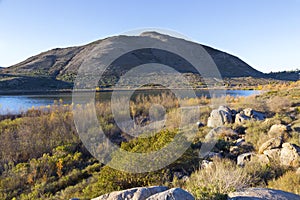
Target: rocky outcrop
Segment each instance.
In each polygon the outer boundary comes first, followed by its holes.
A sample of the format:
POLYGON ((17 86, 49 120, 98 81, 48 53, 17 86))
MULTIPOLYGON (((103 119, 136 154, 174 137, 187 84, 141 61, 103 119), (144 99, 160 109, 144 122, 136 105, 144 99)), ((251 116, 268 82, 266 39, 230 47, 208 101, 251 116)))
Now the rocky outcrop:
POLYGON ((214 110, 210 113, 210 117, 208 119, 207 126, 210 127, 217 127, 222 126, 226 124, 229 124, 233 122, 233 116, 232 112, 229 107, 224 106, 220 106, 219 108, 214 110))
POLYGON ((92 199, 93 200, 164 200, 168 199, 177 200, 193 200, 195 199, 191 194, 184 190, 180 188, 176 188, 168 189, 168 187, 160 186, 154 186, 152 187, 143 187, 128 189, 129 190, 118 191, 103 195, 99 197, 92 199))
POLYGON ((286 192, 279 190, 270 189, 264 188, 250 188, 242 191, 234 192, 227 195, 229 196, 228 200, 299 200, 300 198, 300 196, 292 193, 286 192))
POLYGON ((278 138, 273 138, 263 143, 259 149, 259 153, 267 156, 270 161, 274 161, 279 163, 282 165, 286 166, 295 167, 295 168, 300 167, 300 147, 294 144, 288 143, 283 143, 282 145, 282 138, 280 137, 276 137, 278 138))
POLYGON ((247 108, 238 113, 234 110, 231 110, 229 107, 225 106, 220 106, 218 109, 212 110, 208 119, 207 126, 212 128, 222 126, 228 124, 234 123, 234 122, 238 124, 244 124, 246 121, 251 120, 261 120, 259 121, 266 119, 266 115, 263 113, 254 110, 250 108, 247 108))
POLYGON ((162 186, 154 186, 152 187, 141 187, 129 189, 128 190, 118 191, 103 195, 99 197, 92 199, 93 200, 121 200, 125 199, 140 200, 145 200, 149 197, 155 194, 169 190, 167 189, 169 188, 162 186))
POLYGON ((246 121, 251 119, 251 118, 247 116, 242 113, 238 113, 237 115, 236 113, 235 119, 235 123, 240 124, 244 124, 246 121))
POLYGON ((266 117, 267 116, 263 113, 256 111, 251 108, 247 108, 243 110, 244 115, 250 118, 257 120, 264 120, 266 117))

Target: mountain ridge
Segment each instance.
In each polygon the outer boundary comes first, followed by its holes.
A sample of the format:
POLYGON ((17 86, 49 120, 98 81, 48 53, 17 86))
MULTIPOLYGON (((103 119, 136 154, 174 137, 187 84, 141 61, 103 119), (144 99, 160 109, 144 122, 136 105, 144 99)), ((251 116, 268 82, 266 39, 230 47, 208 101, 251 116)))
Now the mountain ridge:
MULTIPOLYGON (((7 89, 13 89, 15 88, 32 90, 37 89, 71 89, 79 68, 88 55, 96 46, 109 51, 114 47, 118 47, 117 41, 121 41, 130 39, 135 40, 141 40, 159 42, 165 42, 172 41, 175 45, 179 42, 187 47, 190 45, 196 45, 196 47, 203 47, 212 58, 216 64, 223 78, 247 77, 262 78, 269 78, 271 77, 253 68, 238 57, 208 46, 193 42, 188 40, 167 35, 155 32, 144 32, 137 36, 128 36, 122 35, 109 37, 92 42, 85 45, 62 48, 55 48, 30 57, 19 63, 6 68, 1 68, 0 75, 0 90, 7 89), (38 82, 43 81, 43 86, 38 82), (47 81, 49 81, 49 85, 47 87, 47 81)), ((189 65, 184 61, 166 52, 157 52, 154 48, 140 52, 135 52, 135 54, 129 54, 120 62, 111 67, 111 71, 106 73, 106 76, 99 86, 107 87, 111 86, 126 70, 131 65, 135 66, 141 63, 145 63, 150 60, 158 63, 163 60, 169 60, 165 63, 182 73, 195 73, 189 65)))

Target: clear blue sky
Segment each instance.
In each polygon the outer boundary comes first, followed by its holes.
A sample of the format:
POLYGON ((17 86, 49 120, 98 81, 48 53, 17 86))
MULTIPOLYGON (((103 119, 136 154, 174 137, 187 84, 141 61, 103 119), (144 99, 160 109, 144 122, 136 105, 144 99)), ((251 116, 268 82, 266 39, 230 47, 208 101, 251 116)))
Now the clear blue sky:
POLYGON ((140 28, 151 27, 174 30, 196 41, 236 55, 255 68, 264 72, 288 70, 300 68, 300 0, 168 0, 63 0, 0 0, 0 66, 9 66, 41 52, 56 47, 64 47, 85 44, 101 38, 140 28))

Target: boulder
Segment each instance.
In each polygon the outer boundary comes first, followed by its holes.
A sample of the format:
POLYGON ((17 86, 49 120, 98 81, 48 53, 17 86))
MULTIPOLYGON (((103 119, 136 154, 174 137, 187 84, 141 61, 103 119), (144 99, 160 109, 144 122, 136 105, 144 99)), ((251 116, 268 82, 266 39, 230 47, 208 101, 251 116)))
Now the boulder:
POLYGON ((263 113, 256 111, 251 108, 247 108, 243 110, 244 115, 248 117, 253 119, 262 121, 263 120, 266 118, 266 115, 263 113))
POLYGON ((266 150, 262 153, 265 155, 271 160, 276 161, 280 161, 280 159, 281 149, 269 149, 271 150, 266 150))
POLYGON ((256 154, 252 153, 246 153, 239 155, 237 158, 237 165, 242 166, 244 166, 246 162, 247 162, 251 161, 252 157, 256 154))
POLYGON ((144 200, 153 195, 168 190, 168 188, 163 186, 154 186, 152 187, 141 187, 129 189, 121 191, 117 191, 107 194, 101 196, 93 199, 91 200, 121 200, 125 199, 138 200, 144 200))
POLYGON ((286 125, 280 124, 274 124, 276 125, 272 125, 268 133, 269 136, 272 137, 284 136, 284 134, 288 131, 288 127, 286 125))
POLYGON ((239 113, 235 115, 235 123, 240 124, 244 124, 246 121, 251 119, 251 118, 247 116, 242 113, 239 113))
POLYGON ((281 145, 283 146, 282 147, 280 155, 280 161, 282 165, 296 167, 300 167, 300 147, 294 144, 289 143, 285 143, 281 145))
POLYGON ((251 118, 251 117, 253 113, 253 109, 249 108, 247 108, 243 110, 244 115, 250 118, 251 118))
POLYGON ((230 193, 228 195, 228 200, 299 200, 300 198, 300 196, 295 194, 279 190, 270 189, 266 188, 248 188, 250 189, 245 189, 241 191, 230 193))
POLYGON ((259 155, 255 155, 255 158, 259 163, 264 164, 269 164, 270 162, 270 160, 267 155, 263 154, 257 154, 259 155))
POLYGON ((229 108, 225 106, 220 106, 218 109, 212 110, 208 119, 207 126, 210 127, 216 127, 223 126, 225 124, 229 124, 233 122, 233 115, 230 109, 231 108, 229 108))
POLYGON ((272 138, 267 141, 261 145, 261 147, 259 149, 259 153, 262 154, 263 154, 264 151, 267 150, 271 149, 280 148, 282 144, 282 137, 275 137, 277 138, 272 138))
POLYGON ((202 168, 200 169, 204 169, 211 168, 213 166, 213 162, 212 161, 204 160, 203 160, 200 166, 202 168))
POLYGON ((272 125, 269 131, 269 133, 276 132, 277 133, 278 132, 282 133, 287 131, 287 129, 288 129, 286 125, 280 124, 274 124, 276 125, 272 125))
POLYGON ((161 192, 151 196, 145 200, 178 200, 195 200, 195 199, 191 194, 184 190, 180 188, 173 188, 166 191, 162 192, 161 192))

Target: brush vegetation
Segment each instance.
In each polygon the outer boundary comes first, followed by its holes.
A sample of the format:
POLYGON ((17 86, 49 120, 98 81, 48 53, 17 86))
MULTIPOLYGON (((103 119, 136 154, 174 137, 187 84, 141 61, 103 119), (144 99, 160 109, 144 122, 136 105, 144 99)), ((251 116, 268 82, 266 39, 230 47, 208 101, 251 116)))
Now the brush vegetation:
MULTIPOLYGON (((172 187, 179 186, 190 192, 198 199, 226 199, 228 193, 247 187, 267 187, 284 190, 300 194, 300 181, 296 169, 284 167, 277 163, 262 164, 254 161, 250 165, 246 164, 243 168, 236 165, 236 160, 229 157, 222 159, 213 159, 213 165, 204 169, 200 166, 199 150, 202 142, 210 129, 206 126, 199 128, 192 144, 180 158, 170 165, 157 171, 146 173, 136 174, 119 171, 103 165, 96 160, 86 149, 77 135, 73 120, 72 105, 64 105, 62 101, 50 107, 34 108, 17 116, 2 116, 0 123, 0 199, 67 199, 73 197, 77 197, 81 199, 89 199, 109 192, 141 186, 164 185, 172 187), (178 172, 189 179, 179 177, 178 172)), ((299 145, 300 123, 300 81, 287 84, 278 84, 268 88, 261 88, 267 91, 257 96, 245 97, 224 97, 228 105, 236 110, 249 107, 267 113, 268 118, 265 122, 249 121, 243 126, 233 124, 227 126, 237 131, 246 130, 245 138, 253 150, 257 151, 262 143, 268 139, 268 131, 273 124, 290 124, 293 128, 285 141, 299 145)), ((130 114, 137 122, 149 116, 149 110, 152 104, 160 104, 165 107, 167 115, 167 121, 164 128, 152 137, 144 138, 134 138, 121 131, 114 122, 109 103, 105 102, 97 103, 96 108, 98 120, 107 136, 124 150, 131 152, 147 152, 160 149, 169 143, 179 133, 178 124, 180 117, 178 101, 175 96, 167 93, 158 95, 146 96, 140 95, 135 100, 130 102, 130 114)), ((195 99, 184 99, 182 103, 186 106, 201 105, 201 115, 198 120, 205 123, 212 109, 209 105, 210 99, 203 97, 195 99)), ((229 152, 231 143, 221 136, 214 150, 229 152)))

